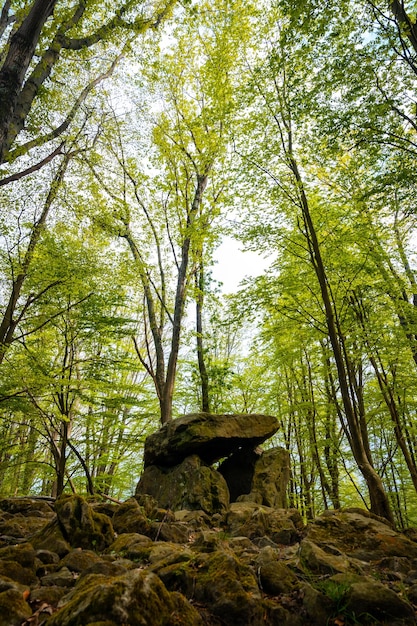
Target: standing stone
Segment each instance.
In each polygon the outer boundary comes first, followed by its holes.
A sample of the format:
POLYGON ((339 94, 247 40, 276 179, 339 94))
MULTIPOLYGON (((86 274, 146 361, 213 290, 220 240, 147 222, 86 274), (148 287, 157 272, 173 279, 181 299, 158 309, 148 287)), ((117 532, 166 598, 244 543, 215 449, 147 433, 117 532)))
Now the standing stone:
POLYGON ((254 450, 243 448, 231 455, 219 466, 218 470, 224 477, 229 488, 231 502, 242 501, 248 501, 276 508, 286 508, 287 504, 286 491, 290 476, 290 462, 289 453, 285 448, 277 447, 266 451, 254 450))
POLYGON ((287 488, 290 477, 290 456, 288 450, 281 447, 277 447, 263 452, 256 462, 252 485, 252 491, 261 495, 263 505, 275 508, 287 508, 287 488))
POLYGON ((229 492, 226 482, 219 472, 205 465, 197 455, 188 456, 180 465, 169 468, 152 465, 146 467, 136 488, 136 496, 147 494, 153 497, 161 508, 168 509, 174 511, 186 509, 191 510, 201 510, 210 515, 217 513, 225 514, 229 506, 229 492))

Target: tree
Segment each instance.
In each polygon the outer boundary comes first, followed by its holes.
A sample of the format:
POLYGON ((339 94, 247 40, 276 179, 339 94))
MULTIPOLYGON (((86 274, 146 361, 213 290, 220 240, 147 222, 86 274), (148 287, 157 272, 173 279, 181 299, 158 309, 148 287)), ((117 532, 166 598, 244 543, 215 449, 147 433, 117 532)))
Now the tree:
POLYGON ((160 405, 161 423, 172 418, 173 396, 185 309, 194 281, 195 274, 201 266, 205 248, 212 248, 213 232, 212 224, 218 212, 225 183, 224 167, 235 105, 233 99, 233 65, 242 44, 236 35, 242 31, 245 15, 239 2, 207 3, 189 15, 185 14, 182 22, 177 25, 175 44, 167 47, 151 65, 145 60, 142 74, 150 79, 148 86, 162 111, 151 118, 152 130, 151 161, 141 168, 128 154, 124 137, 116 148, 123 183, 119 192, 107 185, 96 167, 91 165, 94 175, 113 204, 112 212, 116 219, 110 227, 127 242, 137 269, 146 304, 148 334, 145 338, 145 354, 135 343, 139 359, 153 380, 160 405), (138 231, 139 221, 147 234, 145 242, 138 231), (167 268, 167 254, 173 255, 169 263, 175 269, 167 268), (149 165, 158 172, 153 176, 148 174, 149 165), (221 20, 213 20, 217 10, 221 15, 221 20), (200 17, 195 28, 196 11, 200 17))
MULTIPOLYGON (((368 486, 372 511, 392 521, 391 507, 381 479, 374 467, 363 406, 361 376, 347 342, 339 305, 335 296, 334 282, 329 274, 323 252, 318 229, 315 224, 314 211, 317 205, 317 192, 309 192, 297 155, 297 144, 301 139, 294 129, 304 121, 298 117, 299 95, 296 88, 300 80, 294 70, 293 60, 288 61, 286 45, 288 41, 286 31, 288 24, 282 18, 272 41, 274 31, 268 23, 268 36, 272 46, 264 58, 259 61, 259 67, 252 70, 253 86, 259 93, 259 99, 276 132, 277 138, 273 143, 272 149, 264 144, 259 169, 265 172, 281 191, 287 204, 295 214, 295 221, 304 241, 300 248, 313 269, 319 290, 320 306, 326 333, 328 337, 337 374, 341 402, 343 409, 342 424, 357 464, 368 486), (270 165, 264 165, 267 151, 271 163, 277 164, 275 169, 270 165)), ((306 47, 301 36, 298 50, 305 54, 306 47)), ((262 121, 262 129, 267 128, 268 122, 262 121)), ((256 157, 251 156, 250 160, 255 161, 256 157)), ((271 136, 268 132, 268 142, 271 136)))
MULTIPOLYGON (((28 118, 37 103, 41 89, 47 82, 59 62, 64 62, 75 73, 74 64, 65 59, 68 51, 78 52, 78 59, 87 61, 86 51, 98 45, 109 43, 114 46, 118 36, 122 32, 127 34, 129 43, 139 34, 156 27, 169 15, 175 4, 174 0, 152 6, 150 15, 145 15, 140 11, 132 13, 132 2, 124 2, 114 10, 112 15, 108 15, 106 8, 100 3, 80 1, 74 8, 61 7, 53 0, 34 0, 22 15, 19 22, 10 14, 11 2, 6 2, 3 8, 2 17, 3 24, 15 23, 6 46, 7 52, 0 70, 0 162, 8 161, 12 157, 11 150, 19 135, 28 124, 28 118), (47 26, 47 20, 52 17, 51 23, 47 26)), ((19 145, 18 156, 35 146, 55 139, 69 126, 64 122, 49 133, 38 136, 35 141, 27 142, 23 149, 19 145)), ((49 105, 53 102, 53 89, 49 89, 49 105)), ((74 116, 69 109, 69 121, 74 116)))

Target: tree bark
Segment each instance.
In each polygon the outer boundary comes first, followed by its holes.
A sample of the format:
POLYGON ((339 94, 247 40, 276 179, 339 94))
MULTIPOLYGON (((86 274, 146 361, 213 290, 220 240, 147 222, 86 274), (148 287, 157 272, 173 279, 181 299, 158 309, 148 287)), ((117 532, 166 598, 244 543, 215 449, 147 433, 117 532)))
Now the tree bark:
POLYGON ((326 317, 326 324, 333 355, 337 371, 344 412, 350 435, 349 440, 355 460, 367 484, 370 500, 371 511, 377 515, 386 518, 389 522, 394 523, 391 507, 381 479, 375 470, 367 452, 367 443, 363 437, 363 422, 360 418, 354 398, 354 392, 350 379, 351 366, 349 362, 343 335, 340 330, 332 301, 330 289, 317 235, 311 215, 308 201, 297 164, 291 151, 288 155, 290 168, 293 173, 297 185, 311 261, 318 281, 326 317))
POLYGON ((398 24, 403 30, 411 44, 415 52, 417 52, 417 25, 408 15, 406 11, 404 6, 404 2, 399 0, 391 0, 390 5, 391 10, 398 24))
POLYGON ((209 388, 209 380, 204 355, 203 328, 203 320, 202 315, 204 299, 204 290, 205 286, 204 275, 204 269, 201 261, 196 274, 196 321, 197 343, 197 351, 198 363, 201 385, 201 410, 206 413, 210 413, 209 388))
POLYGON ((46 21, 52 14, 57 0, 34 0, 30 11, 20 26, 12 36, 8 52, 0 72, 0 163, 4 157, 9 130, 28 67, 33 57, 41 32, 46 21))
POLYGON ((167 368, 163 397, 160 401, 161 411, 161 423, 163 424, 172 419, 172 404, 180 342, 180 337, 186 297, 187 275, 192 234, 191 231, 198 211, 201 205, 203 196, 208 180, 208 174, 197 175, 197 183, 192 205, 188 213, 186 234, 181 249, 181 261, 178 272, 171 345, 167 368))

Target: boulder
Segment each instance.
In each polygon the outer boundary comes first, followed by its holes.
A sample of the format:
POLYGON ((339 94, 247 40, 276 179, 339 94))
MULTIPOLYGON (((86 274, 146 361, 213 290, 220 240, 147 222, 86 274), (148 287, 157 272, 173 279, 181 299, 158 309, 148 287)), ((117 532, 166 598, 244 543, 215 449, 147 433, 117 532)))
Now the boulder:
POLYGON ((256 462, 251 491, 261 494, 262 500, 262 504, 270 507, 281 508, 283 509, 287 507, 286 491, 290 476, 290 456, 287 449, 280 447, 265 450, 256 462))
POLYGON ((248 624, 255 626, 264 624, 264 610, 258 585, 253 571, 232 554, 218 550, 212 554, 200 555, 197 560, 197 566, 199 570, 199 575, 196 580, 194 593, 196 600, 208 604, 214 615, 219 616, 224 623, 230 626, 248 624))
POLYGON ((151 531, 151 522, 146 516, 144 511, 133 497, 120 505, 117 511, 113 514, 112 522, 114 529, 118 534, 125 533, 136 533, 146 535, 151 531))
POLYGON ((261 549, 255 561, 256 569, 261 587, 264 592, 271 595, 288 594, 298 588, 300 584, 295 574, 281 559, 281 551, 268 546, 261 549))
POLYGON ((79 626, 96 622, 103 622, 119 624, 142 624, 148 626, 171 626, 175 624, 187 626, 199 626, 203 623, 197 611, 180 594, 168 592, 160 579, 154 574, 137 568, 119 577, 109 578, 99 575, 91 575, 81 579, 79 583, 62 601, 63 607, 47 621, 47 626, 79 626))
POLYGON ((338 555, 327 552, 323 549, 306 539, 304 539, 300 545, 300 550, 299 554, 301 563, 306 567, 308 571, 317 574, 334 574, 338 572, 347 572, 351 567, 351 561, 343 554, 338 555))
POLYGON ((364 580, 352 584, 345 596, 346 608, 351 611, 356 620, 371 619, 381 620, 385 623, 393 624, 395 619, 401 620, 401 622, 411 625, 416 623, 413 607, 392 590, 377 581, 369 580, 364 580))
POLYGON ((77 495, 62 496, 55 504, 55 508, 59 525, 64 535, 72 547, 78 547, 86 549, 92 548, 98 550, 102 550, 109 546, 114 540, 114 532, 109 516, 95 512, 85 499, 77 495))
MULTIPOLYGON (((303 607, 309 619, 308 623, 317 626, 321 626, 325 624, 337 624, 336 621, 331 620, 331 617, 338 613, 335 603, 331 599, 308 583, 306 582, 301 584, 301 588, 303 607)), ((343 617, 338 624, 345 624, 343 617)))
POLYGON ((29 605, 26 601, 21 591, 11 586, 10 588, 0 592, 0 626, 19 626, 25 620, 31 617, 32 613, 31 607, 29 605))
POLYGON ((120 534, 116 539, 109 547, 106 552, 110 554, 115 554, 123 558, 137 561, 143 559, 147 559, 149 555, 150 550, 153 543, 149 537, 135 533, 128 533, 124 534, 120 534))
POLYGON ((192 510, 200 510, 207 514, 226 513, 229 505, 229 492, 226 482, 221 474, 212 468, 205 465, 197 455, 192 455, 184 460, 179 466, 169 468, 152 465, 146 467, 136 488, 136 496, 140 497, 143 494, 148 494, 156 500, 160 507, 174 511, 185 509, 192 510))
POLYGON ((224 477, 228 485, 231 502, 239 501, 254 502, 271 507, 287 508, 286 491, 290 476, 290 455, 286 449, 279 447, 263 451, 259 449, 253 450, 245 447, 233 453, 219 466, 218 470, 224 477))
POLYGON ((4 560, 0 560, 0 577, 6 577, 23 585, 29 586, 39 582, 36 576, 31 568, 22 566, 19 562, 4 560))
POLYGON ((326 547, 327 552, 331 550, 336 554, 344 553, 352 558, 367 562, 389 557, 400 557, 417 558, 417 543, 402 534, 397 532, 384 520, 362 509, 352 508, 334 511, 326 511, 320 516, 311 522, 308 527, 307 538, 321 547, 326 547))
POLYGON ((72 550, 70 544, 64 536, 61 528, 56 517, 55 517, 40 530, 31 537, 31 543, 36 550, 41 551, 48 551, 63 557, 72 550))
POLYGON ((304 526, 300 513, 294 509, 277 509, 270 507, 263 506, 250 502, 238 502, 230 505, 230 510, 227 516, 226 523, 227 530, 234 536, 244 536, 253 540, 257 538, 267 537, 277 544, 289 545, 297 541, 304 526))
POLYGON ((229 455, 243 446, 254 448, 258 445, 272 436, 278 429, 278 423, 275 417, 255 414, 219 415, 200 413, 184 416, 166 423, 158 431, 147 437, 145 444, 144 459, 144 466, 156 465, 170 467, 180 464, 185 458, 197 454, 205 463, 210 464, 229 455))

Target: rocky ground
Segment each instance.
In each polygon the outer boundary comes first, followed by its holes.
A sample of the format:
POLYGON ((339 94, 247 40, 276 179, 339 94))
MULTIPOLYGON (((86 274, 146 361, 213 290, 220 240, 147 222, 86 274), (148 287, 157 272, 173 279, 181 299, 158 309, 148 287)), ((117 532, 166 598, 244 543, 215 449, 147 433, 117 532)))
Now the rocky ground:
POLYGON ((175 512, 159 507, 150 496, 139 495, 121 504, 89 502, 78 496, 66 496, 55 502, 26 498, 0 500, 0 626, 105 626, 118 625, 171 626, 179 625, 242 626, 274 625, 287 626, 370 624, 416 624, 417 588, 417 532, 399 533, 379 519, 362 510, 354 509, 326 512, 305 527, 297 510, 270 507, 252 502, 234 502, 226 512, 210 516, 202 511, 179 510, 175 512))

